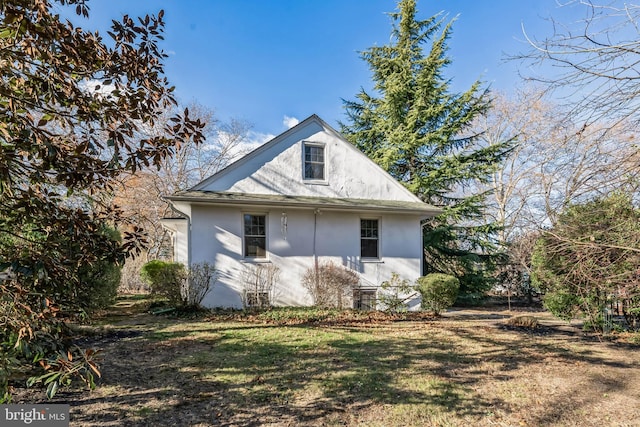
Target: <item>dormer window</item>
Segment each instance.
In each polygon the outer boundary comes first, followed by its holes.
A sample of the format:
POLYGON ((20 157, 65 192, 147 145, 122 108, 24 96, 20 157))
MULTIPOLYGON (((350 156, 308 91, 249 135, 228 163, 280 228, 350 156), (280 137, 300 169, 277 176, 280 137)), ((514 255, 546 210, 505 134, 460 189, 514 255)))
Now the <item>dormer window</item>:
POLYGON ((304 167, 304 179, 308 180, 325 181, 325 148, 323 144, 311 143, 305 142, 303 147, 304 167))

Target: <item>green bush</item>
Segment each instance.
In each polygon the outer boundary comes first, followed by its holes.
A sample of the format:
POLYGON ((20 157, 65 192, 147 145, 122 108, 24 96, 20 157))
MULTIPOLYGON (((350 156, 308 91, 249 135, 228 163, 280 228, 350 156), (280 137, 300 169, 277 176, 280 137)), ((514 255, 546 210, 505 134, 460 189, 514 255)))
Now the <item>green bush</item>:
POLYGON ((79 305, 88 313, 111 306, 115 301, 121 276, 121 266, 105 261, 100 261, 92 265, 79 269, 79 279, 85 285, 80 288, 78 293, 79 299, 79 305))
POLYGON ((453 305, 456 300, 460 286, 459 280, 454 276, 439 273, 435 273, 421 277, 417 280, 416 289, 422 296, 422 309, 431 310, 437 315, 443 310, 453 305))
POLYGON ((157 260, 153 260, 144 265, 141 270, 141 276, 150 286, 153 294, 166 298, 170 304, 178 305, 182 305, 183 301, 182 292, 182 288, 186 285, 187 277, 187 271, 182 263, 174 262, 168 262, 157 260))
MULTIPOLYGON (((97 310, 106 308, 115 303, 118 288, 120 283, 122 266, 105 259, 101 259, 93 263, 80 267, 78 271, 78 276, 81 286, 77 286, 76 295, 77 305, 86 312, 91 313, 97 310)), ((103 233, 114 241, 119 242, 121 241, 120 233, 113 228, 105 227, 103 233)))
POLYGON ((574 318, 578 313, 580 305, 580 299, 578 296, 559 290, 557 291, 547 292, 543 297, 543 301, 544 305, 552 314, 561 319, 568 321, 574 318))
POLYGON ((558 216, 552 229, 543 230, 536 243, 531 262, 532 269, 531 274, 532 284, 545 294, 543 300, 546 307, 555 315, 566 320, 583 317, 586 326, 600 332, 603 328, 603 311, 613 299, 621 299, 640 293, 637 278, 638 255, 636 250, 640 236, 640 211, 635 204, 631 194, 616 192, 606 197, 567 206, 558 216))

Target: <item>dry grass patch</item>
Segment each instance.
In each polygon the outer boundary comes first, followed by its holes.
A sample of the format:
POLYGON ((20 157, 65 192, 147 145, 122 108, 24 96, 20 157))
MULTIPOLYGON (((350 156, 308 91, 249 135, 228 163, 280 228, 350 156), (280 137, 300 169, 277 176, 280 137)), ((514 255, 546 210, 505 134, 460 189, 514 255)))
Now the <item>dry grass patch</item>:
MULTIPOLYGON (((164 425, 284 425, 451 426, 484 425, 506 426, 633 425, 640 416, 640 373, 635 347, 585 339, 581 334, 553 328, 545 317, 543 333, 530 333, 528 329, 504 329, 504 316, 462 316, 420 320, 373 318, 371 322, 355 321, 350 313, 344 323, 312 313, 298 313, 296 321, 277 320, 270 323, 252 318, 185 320, 145 316, 111 325, 119 334, 131 326, 139 335, 94 342, 105 350, 102 384, 91 394, 74 391, 60 392, 56 401, 72 404, 72 426, 164 425)), ((43 395, 27 391, 16 394, 19 401, 38 401, 43 395)))

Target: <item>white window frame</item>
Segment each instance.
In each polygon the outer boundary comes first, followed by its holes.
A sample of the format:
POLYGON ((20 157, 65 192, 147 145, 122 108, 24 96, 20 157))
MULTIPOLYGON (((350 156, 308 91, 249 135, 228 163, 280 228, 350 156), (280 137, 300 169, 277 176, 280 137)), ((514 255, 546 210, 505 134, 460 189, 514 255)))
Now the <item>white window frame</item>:
POLYGON ((328 183, 327 152, 327 147, 325 143, 314 142, 308 141, 302 141, 302 177, 304 182, 308 184, 322 184, 326 185, 328 183), (323 152, 323 179, 315 178, 306 178, 306 147, 322 148, 323 152))
MULTIPOLYGON (((252 211, 248 212, 241 212, 242 234, 242 241, 241 243, 242 247, 241 249, 244 260, 249 260, 264 261, 268 259, 268 214, 264 212, 255 212, 252 211), (248 215, 256 217, 259 216, 264 217, 264 237, 265 241, 264 248, 264 256, 255 256, 247 254, 246 237, 247 237, 246 231, 245 218, 248 215)), ((247 236, 259 236, 260 235, 251 235, 251 234, 247 236)))
MULTIPOLYGON (((381 230, 382 228, 382 219, 379 217, 360 217, 359 220, 359 230, 360 252, 360 258, 361 262, 381 262, 382 258, 381 230), (377 238, 375 239, 377 242, 377 257, 367 257, 363 256, 362 251, 362 242, 363 238, 367 239, 362 236, 362 221, 377 221, 377 238)), ((368 240, 374 240, 373 238, 368 240)))

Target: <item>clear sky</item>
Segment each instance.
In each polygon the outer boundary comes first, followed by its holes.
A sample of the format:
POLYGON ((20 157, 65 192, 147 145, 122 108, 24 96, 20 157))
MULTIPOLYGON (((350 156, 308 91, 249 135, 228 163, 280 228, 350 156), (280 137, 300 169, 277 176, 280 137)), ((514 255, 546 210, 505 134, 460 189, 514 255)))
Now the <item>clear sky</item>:
MULTIPOLYGON (((370 88, 370 72, 358 53, 371 46, 388 44, 392 21, 386 13, 396 10, 395 0, 105 0, 91 0, 89 22, 74 18, 74 22, 86 29, 105 31, 112 19, 118 19, 124 14, 138 16, 164 9, 166 24, 165 40, 161 46, 169 56, 166 62, 166 73, 181 102, 195 101, 213 108, 221 119, 238 118, 250 121, 256 133, 276 135, 288 128, 287 117, 301 120, 315 113, 337 129, 337 121, 345 119, 342 99, 352 99, 361 87, 370 88)), ((542 38, 552 30, 547 19, 551 14, 558 19, 577 10, 558 7, 557 0, 418 0, 419 19, 441 12, 450 18, 457 17, 449 45, 453 62, 447 72, 455 91, 464 91, 478 78, 494 89, 508 91, 519 82, 517 62, 504 62, 505 53, 513 54, 526 49, 522 32, 523 24, 529 34, 542 38)))

